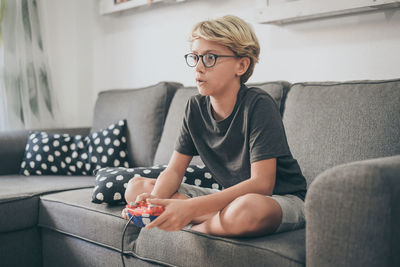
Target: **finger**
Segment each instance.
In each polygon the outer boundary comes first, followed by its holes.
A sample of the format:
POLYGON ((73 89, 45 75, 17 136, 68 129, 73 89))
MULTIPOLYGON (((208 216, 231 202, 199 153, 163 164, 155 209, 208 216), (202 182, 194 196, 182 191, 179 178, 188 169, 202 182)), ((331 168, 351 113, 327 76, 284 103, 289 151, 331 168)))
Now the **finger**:
POLYGON ((179 230, 177 226, 177 222, 169 220, 166 220, 166 221, 157 226, 157 228, 158 228, 165 231, 174 231, 179 230))
POLYGON ((138 203, 139 203, 146 200, 146 199, 150 197, 150 194, 148 193, 143 193, 139 195, 138 195, 135 202, 138 203))
POLYGON ((167 221, 169 216, 167 216, 169 215, 164 213, 162 214, 149 224, 144 227, 147 229, 151 229, 155 227, 157 227, 162 224, 166 221, 167 221))
POLYGON ((124 219, 128 219, 126 218, 128 217, 126 209, 123 209, 121 213, 121 215, 124 219))
POLYGON ((147 193, 143 193, 141 194, 136 197, 136 201, 137 203, 144 200, 147 196, 147 193))
POLYGON ((152 198, 154 199, 147 199, 147 201, 149 204, 158 205, 165 206, 171 201, 168 199, 158 199, 152 198))
POLYGON ((182 220, 178 218, 171 217, 163 223, 158 226, 158 228, 163 230, 166 231, 176 231, 180 230, 187 225, 182 220))

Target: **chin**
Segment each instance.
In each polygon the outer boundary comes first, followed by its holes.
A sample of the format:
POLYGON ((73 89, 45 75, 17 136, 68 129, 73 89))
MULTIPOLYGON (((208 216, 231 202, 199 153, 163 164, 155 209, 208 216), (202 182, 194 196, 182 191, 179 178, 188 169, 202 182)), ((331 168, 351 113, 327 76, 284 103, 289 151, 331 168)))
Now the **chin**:
POLYGON ((199 94, 203 95, 201 96, 206 96, 210 95, 211 91, 206 87, 203 85, 197 85, 197 87, 199 94))

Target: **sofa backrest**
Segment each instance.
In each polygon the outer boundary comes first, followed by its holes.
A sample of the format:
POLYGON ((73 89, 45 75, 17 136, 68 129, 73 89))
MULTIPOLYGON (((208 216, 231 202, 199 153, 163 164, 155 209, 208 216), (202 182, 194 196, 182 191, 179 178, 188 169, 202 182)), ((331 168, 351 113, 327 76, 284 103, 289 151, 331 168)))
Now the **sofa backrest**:
POLYGON ((182 84, 169 82, 162 82, 155 85, 144 88, 124 90, 110 90, 99 93, 95 106, 93 124, 91 132, 95 132, 106 127, 122 119, 127 119, 127 136, 129 160, 131 166, 151 166, 153 162, 155 153, 161 136, 170 103, 176 90, 182 84))
MULTIPOLYGON (((190 97, 198 93, 197 87, 185 87, 178 90, 174 96, 169 110, 164 129, 154 160, 154 164, 167 164, 174 150, 175 143, 181 128, 186 104, 190 97)), ((253 84, 249 84, 246 86, 250 87, 254 86, 262 89, 271 95, 279 107, 284 107, 281 104, 282 100, 284 99, 289 88, 289 83, 282 81, 277 81, 275 82, 270 82, 253 84)), ((199 157, 194 157, 191 163, 194 164, 203 164, 199 157)))
MULTIPOLYGON (((176 140, 180 131, 183 119, 186 104, 189 98, 194 95, 198 93, 197 89, 194 87, 185 87, 177 90, 172 100, 165 123, 164 128, 159 145, 156 152, 154 160, 154 165, 163 164, 168 164, 170 158, 174 149, 176 140)), ((199 157, 195 157, 192 161, 193 164, 203 164, 199 157)))
POLYGON ((291 86, 286 99, 283 119, 289 144, 293 155, 298 161, 309 185, 316 176, 324 170, 339 164, 372 158, 396 155, 400 153, 400 79, 395 80, 377 81, 365 81, 310 83, 298 83, 291 86))

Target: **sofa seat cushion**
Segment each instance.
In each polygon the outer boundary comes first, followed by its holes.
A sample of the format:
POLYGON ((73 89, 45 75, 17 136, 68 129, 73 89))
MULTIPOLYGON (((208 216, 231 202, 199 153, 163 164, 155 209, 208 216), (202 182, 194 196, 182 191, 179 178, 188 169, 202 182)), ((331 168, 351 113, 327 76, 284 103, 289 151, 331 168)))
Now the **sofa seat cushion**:
MULTIPOLYGON (((138 228, 134 224, 130 224, 125 234, 124 251, 128 255, 151 261, 178 266, 245 266, 249 264, 249 258, 257 266, 267 265, 276 266, 303 266, 305 261, 305 229, 257 238, 222 238, 203 234, 190 230, 183 230, 175 232, 165 232, 158 229, 147 230, 138 228)), ((122 232, 126 222, 120 216, 123 205, 113 206, 105 204, 95 204, 91 202, 91 189, 80 189, 41 196, 40 203, 39 226, 46 229, 112 249, 120 252, 122 232)))
POLYGON ((153 165, 154 156, 159 142, 170 103, 176 90, 182 84, 169 82, 162 82, 145 88, 124 90, 110 90, 99 93, 95 106, 92 132, 96 132, 116 121, 123 119, 127 119, 127 130, 129 162, 130 167, 141 167, 153 165))
POLYGON ((33 227, 37 224, 38 213, 39 209, 39 196, 35 196, 29 197, 21 195, 22 196, 14 196, 8 199, 0 199, 0 212, 1 216, 0 223, 0 234, 9 232, 16 231, 33 227))
POLYGON ((0 213, 2 218, 7 218, 7 220, 0 220, 0 232, 7 232, 32 227, 36 225, 38 220, 39 202, 39 195, 47 193, 67 190, 77 188, 82 188, 93 187, 94 183, 94 177, 74 176, 75 177, 56 176, 30 176, 30 177, 15 175, 8 175, 6 176, 0 176, 0 213))
MULTIPOLYGON (((198 94, 198 91, 196 87, 185 87, 177 90, 172 100, 168 114, 165 123, 164 130, 162 134, 160 143, 157 149, 154 160, 154 164, 168 164, 170 158, 174 150, 176 140, 180 131, 184 115, 185 107, 188 100, 191 96, 198 94)), ((282 81, 275 82, 271 82, 252 84, 246 85, 249 87, 257 87, 265 91, 272 96, 275 101, 282 112, 286 95, 289 88, 289 83, 282 81)), ((197 156, 193 159, 191 164, 195 164, 199 165, 203 164, 200 158, 197 156)))
POLYGON ((283 118, 289 145, 293 155, 298 161, 309 185, 320 172, 337 165, 349 162, 400 154, 400 79, 395 80, 371 81, 327 82, 299 83, 292 86, 287 96, 283 118))
POLYGON ((204 234, 190 230, 184 230, 173 232, 165 232, 156 228, 150 230, 144 229, 141 231, 135 245, 133 254, 137 256, 151 259, 168 265, 181 266, 246 266, 250 265, 255 266, 305 266, 305 231, 304 229, 261 237, 255 238, 224 238, 204 234))
MULTIPOLYGON (((116 206, 110 206, 106 204, 96 204, 91 202, 92 189, 79 189, 42 196, 40 200, 39 226, 47 229, 71 236, 109 248, 120 251, 121 247, 121 240, 123 229, 127 221, 121 217, 122 205, 116 206)), ((133 242, 136 238, 140 228, 132 225, 126 230, 125 243, 125 247, 131 247, 133 242)))

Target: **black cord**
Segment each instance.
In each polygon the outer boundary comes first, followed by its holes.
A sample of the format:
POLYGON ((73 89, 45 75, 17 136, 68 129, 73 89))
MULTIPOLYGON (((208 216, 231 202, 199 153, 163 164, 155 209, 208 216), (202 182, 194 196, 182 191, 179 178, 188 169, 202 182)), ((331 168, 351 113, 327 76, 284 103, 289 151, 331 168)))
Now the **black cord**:
POLYGON ((123 230, 121 241, 121 254, 120 252, 123 267, 125 267, 124 256, 124 241, 125 233, 127 229, 127 228, 132 221, 133 217, 134 218, 132 215, 131 217, 126 224, 123 230))

